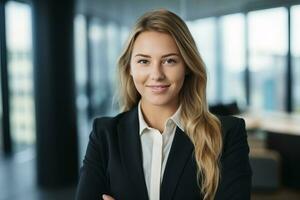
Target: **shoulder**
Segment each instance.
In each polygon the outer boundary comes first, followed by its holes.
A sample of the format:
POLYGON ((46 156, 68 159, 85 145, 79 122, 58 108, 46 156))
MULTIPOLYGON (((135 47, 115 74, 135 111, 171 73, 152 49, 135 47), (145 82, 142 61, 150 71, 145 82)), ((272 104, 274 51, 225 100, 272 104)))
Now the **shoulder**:
POLYGON ((244 141, 242 142, 247 141, 247 136, 245 126, 245 121, 241 118, 230 116, 217 116, 221 123, 222 136, 223 138, 224 146, 225 150, 228 146, 244 141))
POLYGON ((239 127, 245 127, 245 121, 241 118, 236 117, 232 116, 217 116, 220 121, 221 125, 222 132, 225 133, 229 131, 231 131, 239 127))
POLYGON ((107 130, 112 130, 117 127, 117 125, 123 121, 126 116, 126 114, 129 112, 127 111, 128 112, 123 112, 118 114, 115 116, 110 117, 106 116, 102 117, 96 117, 93 121, 93 131, 97 132, 107 130))
POLYGON ((117 115, 112 117, 105 116, 101 117, 96 117, 93 121, 92 129, 89 138, 90 143, 95 144, 99 148, 107 148, 108 143, 109 141, 113 141, 112 137, 116 135, 118 125, 122 119, 124 117, 125 113, 121 113, 117 115))
POLYGON ((93 124, 93 131, 96 132, 116 132, 118 127, 124 128, 130 125, 134 125, 138 120, 137 107, 138 106, 134 107, 130 110, 125 112, 120 113, 115 116, 111 117, 99 117, 94 119, 93 124))

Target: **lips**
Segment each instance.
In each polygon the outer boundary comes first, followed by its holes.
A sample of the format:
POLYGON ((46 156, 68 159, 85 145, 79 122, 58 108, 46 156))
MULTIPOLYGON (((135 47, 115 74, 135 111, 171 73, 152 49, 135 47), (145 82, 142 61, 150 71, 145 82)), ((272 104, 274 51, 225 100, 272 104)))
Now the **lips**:
POLYGON ((148 85, 148 87, 155 88, 165 88, 170 86, 168 85, 148 85))
POLYGON ((151 88, 152 91, 156 93, 161 93, 166 91, 170 86, 171 85, 148 85, 147 87, 151 88))

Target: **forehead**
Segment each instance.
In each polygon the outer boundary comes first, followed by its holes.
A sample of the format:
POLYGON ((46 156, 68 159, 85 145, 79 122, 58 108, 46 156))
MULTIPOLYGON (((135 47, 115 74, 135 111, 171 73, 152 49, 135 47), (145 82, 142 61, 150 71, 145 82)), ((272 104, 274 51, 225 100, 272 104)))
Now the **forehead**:
POLYGON ((132 53, 133 55, 141 53, 141 54, 154 55, 159 55, 171 53, 178 53, 179 55, 179 50, 177 46, 175 41, 171 35, 167 33, 152 31, 146 31, 139 34, 136 39, 133 46, 133 49, 132 53))

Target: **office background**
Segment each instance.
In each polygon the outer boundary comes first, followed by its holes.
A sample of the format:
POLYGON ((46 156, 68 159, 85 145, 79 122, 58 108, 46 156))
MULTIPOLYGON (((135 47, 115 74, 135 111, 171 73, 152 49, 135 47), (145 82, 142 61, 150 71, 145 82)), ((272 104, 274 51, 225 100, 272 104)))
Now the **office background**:
POLYGON ((79 168, 85 152, 92 121, 96 116, 113 115, 118 112, 116 96, 116 62, 131 28, 137 17, 147 10, 158 8, 166 8, 176 13, 186 21, 193 35, 208 70, 208 101, 213 112, 245 116, 248 129, 253 169, 255 169, 252 199, 300 199, 300 174, 293 163, 300 161, 300 153, 297 148, 300 144, 300 116, 300 2, 295 0, 242 0, 238 1, 228 0, 152 0, 113 0, 109 1, 95 0, 67 0, 63 1, 49 0, 0 0, 0 62, 1 66, 0 109, 0 200, 73 199, 79 168), (293 130, 279 129, 271 129, 277 121, 289 124, 291 118, 293 130), (258 123, 262 116, 274 116, 278 117, 270 118, 271 128, 258 123))

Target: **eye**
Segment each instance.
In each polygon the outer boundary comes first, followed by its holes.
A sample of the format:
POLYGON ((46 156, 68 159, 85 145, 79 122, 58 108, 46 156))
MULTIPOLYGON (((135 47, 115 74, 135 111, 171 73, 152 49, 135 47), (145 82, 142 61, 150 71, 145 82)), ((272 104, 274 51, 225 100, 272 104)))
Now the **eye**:
POLYGON ((175 64, 178 62, 176 60, 172 58, 169 58, 165 60, 164 63, 167 64, 175 64))
POLYGON ((141 59, 137 61, 137 63, 142 64, 148 64, 149 62, 149 61, 145 59, 141 59))

